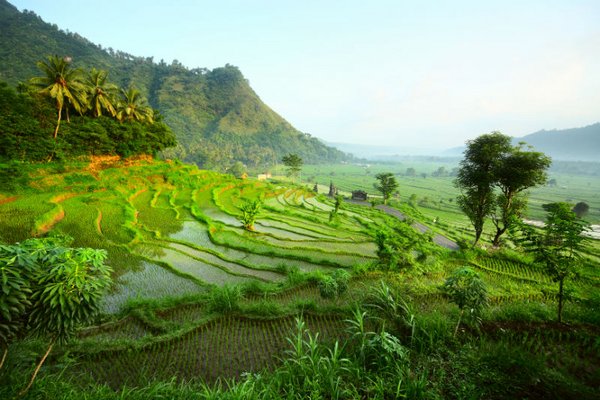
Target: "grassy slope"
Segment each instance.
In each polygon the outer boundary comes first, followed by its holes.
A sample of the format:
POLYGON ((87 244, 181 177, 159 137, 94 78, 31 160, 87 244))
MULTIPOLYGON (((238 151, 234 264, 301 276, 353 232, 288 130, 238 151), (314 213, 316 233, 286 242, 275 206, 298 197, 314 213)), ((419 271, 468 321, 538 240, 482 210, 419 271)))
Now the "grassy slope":
MULTIPOLYGON (((2 193, 0 208, 0 227, 6 241, 23 240, 51 215, 58 202, 65 214, 51 229, 75 236, 77 246, 107 247, 118 278, 115 291, 107 297, 105 310, 116 314, 103 325, 88 329, 71 344, 56 350, 43 374, 64 368, 62 355, 71 354, 79 361, 54 381, 42 380, 37 387, 50 393, 65 385, 71 393, 79 393, 81 382, 105 383, 119 390, 125 385, 145 387, 152 379, 167 380, 174 374, 181 379, 200 378, 213 383, 217 377, 239 378, 243 371, 273 370, 287 354, 285 337, 293 334, 293 315, 312 311, 305 318, 309 327, 324 340, 345 340, 352 308, 367 301, 365 297, 382 278, 411 304, 414 317, 413 334, 401 338, 412 355, 405 365, 411 372, 403 378, 409 394, 411 385, 423 385, 421 395, 450 398, 489 396, 499 398, 547 396, 556 388, 585 397, 599 386, 599 362, 588 353, 599 345, 594 340, 599 324, 592 300, 600 286, 593 274, 571 285, 576 302, 568 304, 565 317, 574 325, 565 329, 554 325, 553 285, 545 275, 511 252, 492 255, 477 252, 453 253, 438 251, 409 272, 384 274, 370 272, 356 275, 346 295, 330 301, 320 297, 314 275, 302 276, 293 267, 306 271, 329 271, 332 264, 347 259, 347 266, 368 261, 369 225, 384 224, 385 218, 375 209, 347 206, 337 224, 327 223, 332 202, 299 189, 240 180, 190 167, 157 163, 111 169, 91 172, 73 171, 57 174, 41 173, 35 187, 16 193, 2 193), (458 311, 439 292, 439 286, 453 269, 463 264, 474 266, 488 286, 492 304, 484 315, 483 332, 465 330, 457 341, 451 335, 458 311), (237 208, 244 200, 262 196, 268 201, 254 233, 246 233, 236 223, 237 208), (244 297, 239 298, 227 289, 212 288, 215 273, 233 283, 245 281, 244 297), (512 392, 504 389, 515 373, 523 375, 512 392), (478 376, 479 365, 487 365, 494 375, 478 376), (78 172, 77 185, 69 177, 78 172), (558 382, 544 388, 552 377, 558 382), (264 280, 276 282, 265 287, 264 280), (420 376, 429 376, 423 384, 420 376)), ((12 352, 8 365, 31 364, 36 342, 22 344, 27 352, 12 352)), ((17 388, 25 376, 10 374, 6 378, 17 388)))

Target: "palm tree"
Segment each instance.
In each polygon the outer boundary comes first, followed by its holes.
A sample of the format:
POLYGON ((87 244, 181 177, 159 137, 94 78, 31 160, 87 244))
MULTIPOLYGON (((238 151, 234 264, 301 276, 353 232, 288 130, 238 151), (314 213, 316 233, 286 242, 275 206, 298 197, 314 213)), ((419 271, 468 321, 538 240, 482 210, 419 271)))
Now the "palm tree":
POLYGON ((120 121, 135 121, 152 123, 154 118, 153 112, 152 108, 148 106, 146 100, 137 89, 131 87, 127 90, 122 90, 121 92, 122 98, 117 111, 117 119, 120 121))
MULTIPOLYGON (((71 106, 80 113, 86 108, 86 92, 85 87, 80 78, 81 73, 79 69, 73 69, 70 63, 71 59, 67 57, 61 58, 57 56, 49 56, 47 61, 41 61, 36 64, 44 72, 45 76, 31 78, 30 83, 35 87, 40 88, 40 93, 48 97, 52 98, 55 102, 58 114, 57 124, 54 133, 54 139, 56 139, 61 121, 63 107, 64 109, 66 104, 71 106)), ((68 117, 68 107, 67 109, 67 119, 68 117)))
POLYGON ((102 115, 103 110, 114 117, 117 112, 113 103, 118 89, 116 85, 107 82, 107 72, 102 70, 97 70, 93 68, 86 77, 86 83, 88 92, 89 108, 90 108, 94 117, 98 117, 102 115))

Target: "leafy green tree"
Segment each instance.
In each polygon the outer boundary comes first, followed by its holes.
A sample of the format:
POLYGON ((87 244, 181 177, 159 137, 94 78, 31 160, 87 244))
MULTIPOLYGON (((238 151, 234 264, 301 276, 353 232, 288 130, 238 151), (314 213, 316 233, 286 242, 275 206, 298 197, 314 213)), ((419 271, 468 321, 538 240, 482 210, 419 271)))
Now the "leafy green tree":
POLYGON ((502 155, 500 164, 495 172, 496 180, 495 184, 499 189, 500 195, 496 196, 496 212, 492 213, 492 221, 496 228, 496 233, 493 240, 493 246, 499 246, 501 236, 515 223, 515 219, 520 219, 527 204, 527 198, 523 195, 524 191, 532 187, 545 184, 547 180, 547 170, 551 163, 551 159, 541 152, 527 151, 522 148, 523 144, 512 148, 502 155))
POLYGON ((559 283, 558 294, 558 307, 557 316, 558 322, 562 322, 562 314, 565 297, 564 284, 567 279, 577 275, 578 268, 582 261, 579 251, 581 250, 586 237, 582 235, 589 225, 574 213, 570 204, 561 202, 542 205, 544 209, 548 212, 545 227, 540 231, 521 223, 522 236, 521 241, 523 246, 526 250, 534 253, 536 262, 542 265, 555 282, 559 283))
POLYGON ((382 193, 384 203, 385 205, 392 194, 399 186, 393 174, 391 173, 380 173, 375 176, 378 181, 379 182, 374 184, 374 188, 382 193))
POLYGON ((460 325, 464 317, 465 309, 467 312, 468 321, 479 324, 480 320, 480 315, 484 307, 488 304, 487 295, 487 290, 484 283, 473 269, 469 267, 464 267, 455 271, 451 276, 447 278, 443 286, 443 290, 450 298, 451 302, 455 303, 459 308, 460 312, 457 324, 454 331, 454 336, 456 336, 460 325))
POLYGON ((482 135, 474 140, 468 142, 455 182, 461 193, 458 199, 458 205, 467 216, 475 229, 475 238, 473 246, 477 244, 482 234, 485 220, 491 213, 494 208, 495 201, 494 186, 496 182, 496 175, 503 155, 511 151, 511 138, 498 132, 493 132, 490 134, 482 135))
POLYGON ((242 178, 246 172, 246 168, 242 162, 238 161, 236 161, 229 169, 229 173, 233 175, 237 178, 242 178))
MULTIPOLYGON (((79 69, 72 68, 70 59, 66 57, 62 58, 55 56, 49 56, 46 62, 42 61, 37 63, 38 68, 41 69, 45 76, 32 78, 30 82, 33 86, 39 88, 39 93, 54 100, 58 115, 56 126, 53 137, 56 139, 62 117, 62 112, 65 106, 72 106, 75 110, 81 114, 87 106, 86 89, 81 79, 81 73, 79 69)), ((66 108, 67 112, 67 120, 68 118, 68 108, 66 108)))
POLYGON ((90 108, 94 117, 102 116, 104 111, 111 116, 115 117, 117 113, 114 103, 118 88, 113 84, 107 82, 108 72, 93 68, 86 77, 85 83, 87 87, 89 108, 90 108))
POLYGON ((73 248, 65 247, 67 240, 60 238, 49 238, 45 239, 33 239, 11 246, 3 246, 0 250, 0 269, 3 281, 2 294, 0 298, 0 312, 11 317, 9 324, 1 323, 2 341, 14 336, 20 328, 23 333, 49 339, 48 349, 36 367, 29 383, 18 395, 23 396, 32 385, 42 365, 56 343, 64 343, 72 337, 79 326, 90 322, 99 310, 101 296, 111 283, 111 269, 104 264, 106 251, 87 248, 73 248), (20 321, 17 325, 10 325, 13 321, 20 321), (23 293, 27 297, 23 301, 23 293))
POLYGON ((411 177, 413 177, 417 175, 415 168, 410 167, 406 169, 405 175, 411 177))
POLYGON ((121 90, 121 98, 118 104, 117 112, 116 116, 119 121, 134 121, 152 123, 154 120, 154 113, 151 107, 147 105, 147 100, 143 97, 139 91, 133 87, 131 87, 127 90, 121 90))
POLYGON ((242 213, 238 218, 242 224, 244 228, 250 231, 254 231, 254 225, 262 207, 262 201, 259 199, 254 199, 256 200, 246 202, 239 208, 242 213))
POLYGON ((302 168, 303 164, 303 159, 296 154, 291 153, 286 155, 281 159, 283 163, 287 168, 287 175, 294 178, 298 176, 302 168))
POLYGON ((585 202, 579 202, 573 207, 572 211, 580 218, 583 218, 589 211, 589 205, 585 202))

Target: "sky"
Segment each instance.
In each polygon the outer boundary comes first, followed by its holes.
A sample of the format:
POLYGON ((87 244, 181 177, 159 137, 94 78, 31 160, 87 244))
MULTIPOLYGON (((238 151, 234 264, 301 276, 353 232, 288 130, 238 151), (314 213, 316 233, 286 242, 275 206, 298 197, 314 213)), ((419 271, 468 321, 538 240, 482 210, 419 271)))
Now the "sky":
POLYGON ((132 54, 170 62, 175 59, 190 68, 203 67, 211 69, 229 63, 238 67, 264 102, 300 130, 327 141, 404 148, 411 153, 420 149, 435 150, 459 146, 481 134, 497 130, 511 136, 522 136, 543 129, 560 129, 584 126, 600 121, 600 1, 504 0, 500 1, 268 0, 126 0, 104 0, 95 4, 93 11, 80 0, 8 0, 17 7, 34 11, 45 21, 85 37, 94 43, 132 54))

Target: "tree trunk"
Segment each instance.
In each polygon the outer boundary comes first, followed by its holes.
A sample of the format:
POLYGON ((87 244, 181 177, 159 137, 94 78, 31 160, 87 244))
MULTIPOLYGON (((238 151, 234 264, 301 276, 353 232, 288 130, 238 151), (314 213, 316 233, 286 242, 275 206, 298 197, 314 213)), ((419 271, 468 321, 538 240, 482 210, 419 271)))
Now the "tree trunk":
POLYGON ((454 335, 452 336, 456 337, 458 331, 462 318, 464 311, 464 309, 461 309, 459 316, 459 318, 457 322, 457 324, 455 328, 454 335))
POLYGON ((563 299, 563 287, 564 279, 560 279, 559 284, 558 306, 558 322, 562 324, 562 319, 563 299))
POLYGON ((0 361, 0 371, 2 368, 4 363, 7 356, 8 351, 8 347, 7 346, 4 350, 2 357, 2 359, 0 361))
POLYGON ((22 390, 18 393, 17 397, 21 397, 25 395, 31 387, 42 365, 51 351, 54 345, 56 339, 52 339, 48 348, 46 352, 38 364, 36 368, 28 385, 22 390))
POLYGON ((482 234, 483 229, 477 229, 476 227, 475 232, 475 239, 472 246, 474 249, 477 244, 482 234))
POLYGON ((495 236, 492 243, 494 245, 492 246, 498 247, 500 244, 500 239, 501 235, 503 235, 506 230, 505 226, 504 228, 497 228, 495 236))
POLYGON ((59 108, 58 113, 58 118, 56 127, 54 133, 54 137, 53 135, 54 140, 56 140, 60 124, 61 120, 62 110, 62 108, 59 108))

